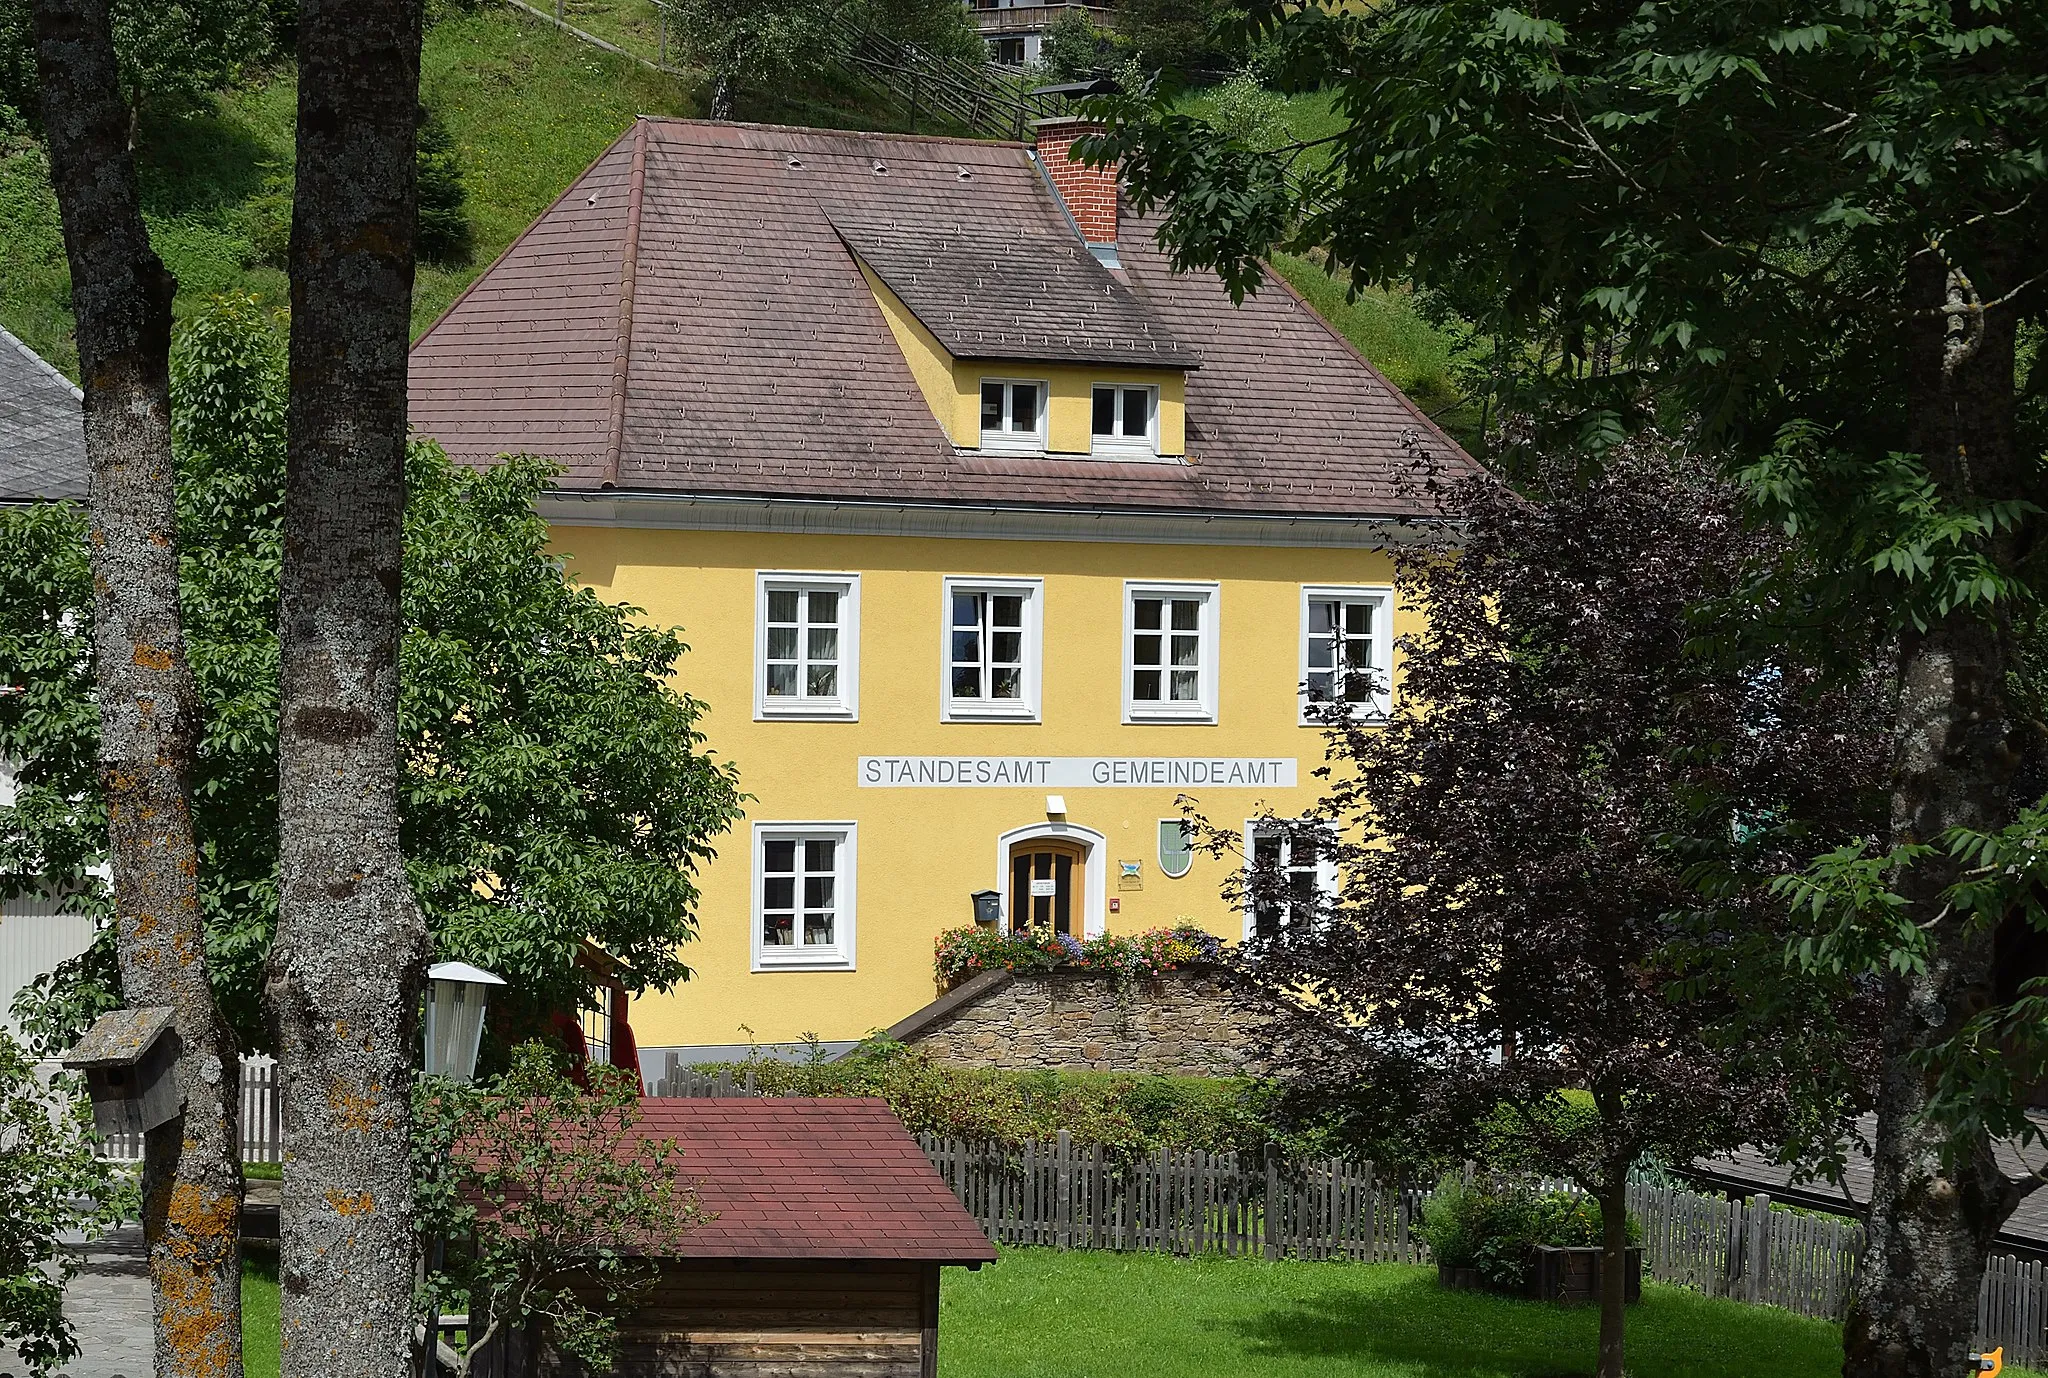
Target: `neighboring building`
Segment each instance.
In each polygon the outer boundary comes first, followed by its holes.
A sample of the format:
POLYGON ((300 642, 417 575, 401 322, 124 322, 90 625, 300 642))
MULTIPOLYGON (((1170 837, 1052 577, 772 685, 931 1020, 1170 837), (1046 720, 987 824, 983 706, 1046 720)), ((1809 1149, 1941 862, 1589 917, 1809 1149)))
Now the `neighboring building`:
MULTIPOLYGON (((0 328, 0 506, 45 499, 82 500, 88 492, 80 393, 67 379, 6 330, 0 328)), ((59 912, 55 901, 42 895, 0 900, 0 1028, 17 1031, 8 1012, 19 989, 89 946, 95 930, 91 918, 59 912)), ((14 770, 9 762, 0 759, 0 807, 12 806, 15 798, 14 770)), ((0 682, 0 694, 11 688, 0 682)))
MULTIPOLYGON (((1003 921, 1086 935, 1194 921, 1229 939, 1287 914, 1232 912, 1218 895, 1225 864, 1189 854, 1178 829, 1182 795, 1267 852, 1254 820, 1300 815, 1316 801, 1325 736, 1311 719, 1303 683, 1369 717, 1386 711, 1394 640, 1412 618, 1393 603, 1391 547, 1431 515, 1402 480, 1424 452, 1464 473, 1465 455, 1275 275, 1239 308, 1209 275, 1176 275, 1119 198, 1113 174, 1066 161, 1077 122, 1042 123, 1038 146, 645 119, 613 146, 461 297, 413 349, 412 419, 465 463, 519 450, 555 458, 567 471, 542 508, 576 577, 688 635, 680 680, 709 703, 710 744, 738 763, 751 815, 705 869, 694 981, 633 1005, 644 1066, 813 1035, 841 1047, 930 1003, 934 935, 970 920, 972 892, 997 891, 1003 921)), ((1306 888, 1330 881, 1318 857, 1282 857, 1306 888)))
POLYGON ((1069 9, 1087 16, 1098 29, 1113 28, 1114 8, 1076 3, 1026 3, 1021 0, 969 0, 968 7, 971 19, 988 44, 990 61, 999 67, 1022 68, 1039 62, 1045 32, 1069 9))

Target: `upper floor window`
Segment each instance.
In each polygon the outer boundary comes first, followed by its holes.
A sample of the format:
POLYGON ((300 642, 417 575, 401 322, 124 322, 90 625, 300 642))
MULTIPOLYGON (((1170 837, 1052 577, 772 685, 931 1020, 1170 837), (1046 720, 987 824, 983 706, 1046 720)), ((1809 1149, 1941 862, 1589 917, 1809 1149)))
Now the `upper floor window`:
POLYGON ((819 575, 763 571, 758 577, 756 683, 758 717, 851 719, 857 716, 859 577, 851 574, 819 575))
POLYGON ((1045 448, 1046 383, 1038 381, 984 379, 981 384, 981 446, 986 449, 1041 451, 1045 448))
POLYGON ((1124 696, 1126 722, 1216 722, 1218 682, 1217 615, 1218 586, 1212 583, 1130 583, 1126 585, 1124 696))
POLYGON ((1150 456, 1157 454, 1157 389, 1147 386, 1117 385, 1096 385, 1092 394, 1092 451, 1097 454, 1128 454, 1150 456))
POLYGON ((856 826, 853 822, 815 823, 760 823, 754 824, 754 919, 753 968, 851 968, 854 963, 854 873, 856 826))
POLYGON ((1342 704, 1351 717, 1385 716, 1390 709, 1391 643, 1391 590, 1381 587, 1305 586, 1303 590, 1301 666, 1301 721, 1307 723, 1326 721, 1330 705, 1342 704))
POLYGON ((1033 579, 983 579, 949 578, 944 581, 945 629, 943 719, 949 721, 987 719, 1036 720, 1039 709, 1042 580, 1033 579))

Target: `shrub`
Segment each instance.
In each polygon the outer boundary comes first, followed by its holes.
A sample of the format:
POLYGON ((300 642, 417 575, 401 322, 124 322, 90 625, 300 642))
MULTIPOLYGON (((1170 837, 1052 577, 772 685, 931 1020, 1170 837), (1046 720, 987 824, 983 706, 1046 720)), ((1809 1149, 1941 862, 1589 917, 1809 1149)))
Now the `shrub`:
MULTIPOLYGON (((1591 1198, 1564 1191, 1539 1191, 1522 1184, 1480 1179, 1468 1184, 1456 1175, 1447 1175, 1426 1204, 1421 1232, 1440 1266, 1473 1269, 1491 1288, 1519 1292, 1527 1283, 1528 1253, 1532 1246, 1597 1247, 1602 1243, 1599 1208, 1591 1198)), ((1640 1225, 1631 1215, 1628 1225, 1630 1243, 1640 1242, 1640 1225)))
POLYGON ((1147 975, 1220 959, 1222 940, 1185 921, 1172 927, 1148 930, 1134 935, 1108 935, 1086 940, 1040 930, 1011 934, 971 925, 942 932, 936 941, 935 976, 945 986, 989 970, 1047 970, 1058 967, 1112 972, 1125 982, 1147 975))
POLYGON ((884 1099, 912 1132, 1016 1144, 1048 1140, 1064 1129, 1079 1144, 1101 1144, 1124 1159, 1164 1147, 1217 1152, 1254 1151, 1271 1141, 1300 1154, 1330 1151, 1321 1127, 1290 1122, 1281 1115, 1277 1093, 1269 1083, 1245 1079, 1174 1077, 1147 1074, 1009 1070, 952 1066, 937 1062, 920 1049, 877 1039, 832 1062, 789 1063, 756 1057, 744 1063, 698 1069, 712 1075, 727 1069, 737 1076, 751 1073, 757 1090, 768 1095, 873 1096, 884 1099))
POLYGON ((424 110, 417 137, 418 216, 415 246, 421 259, 443 263, 465 263, 471 256, 473 237, 467 213, 466 194, 454 140, 443 121, 432 110, 424 110))

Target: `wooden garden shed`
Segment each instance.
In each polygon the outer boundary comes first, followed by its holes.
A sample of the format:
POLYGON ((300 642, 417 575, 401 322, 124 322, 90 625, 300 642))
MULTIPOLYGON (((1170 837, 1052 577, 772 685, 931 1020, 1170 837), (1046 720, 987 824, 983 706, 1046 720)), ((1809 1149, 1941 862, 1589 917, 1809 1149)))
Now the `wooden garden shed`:
POLYGON ((710 1221, 687 1234, 678 1256, 661 1260, 661 1279, 622 1319, 617 1374, 639 1378, 934 1378, 937 1366, 940 1267, 994 1262, 997 1252, 884 1101, 858 1098, 646 1098, 637 1134, 651 1140, 672 1140, 681 1151, 677 1177, 693 1186, 710 1221))

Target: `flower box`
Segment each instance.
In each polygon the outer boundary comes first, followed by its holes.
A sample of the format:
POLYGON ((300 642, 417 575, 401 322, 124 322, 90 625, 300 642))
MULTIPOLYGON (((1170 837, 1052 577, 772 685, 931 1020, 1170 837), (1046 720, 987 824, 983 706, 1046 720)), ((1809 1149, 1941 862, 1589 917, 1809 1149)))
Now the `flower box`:
MULTIPOLYGON (((1599 1303, 1603 1250, 1598 1247, 1566 1247, 1536 1245, 1531 1247, 1528 1273, 1529 1281, 1528 1295, 1533 1299, 1568 1304, 1599 1303)), ((1625 1301, 1632 1304, 1641 1299, 1641 1248, 1628 1247, 1625 1257, 1625 1301)))

